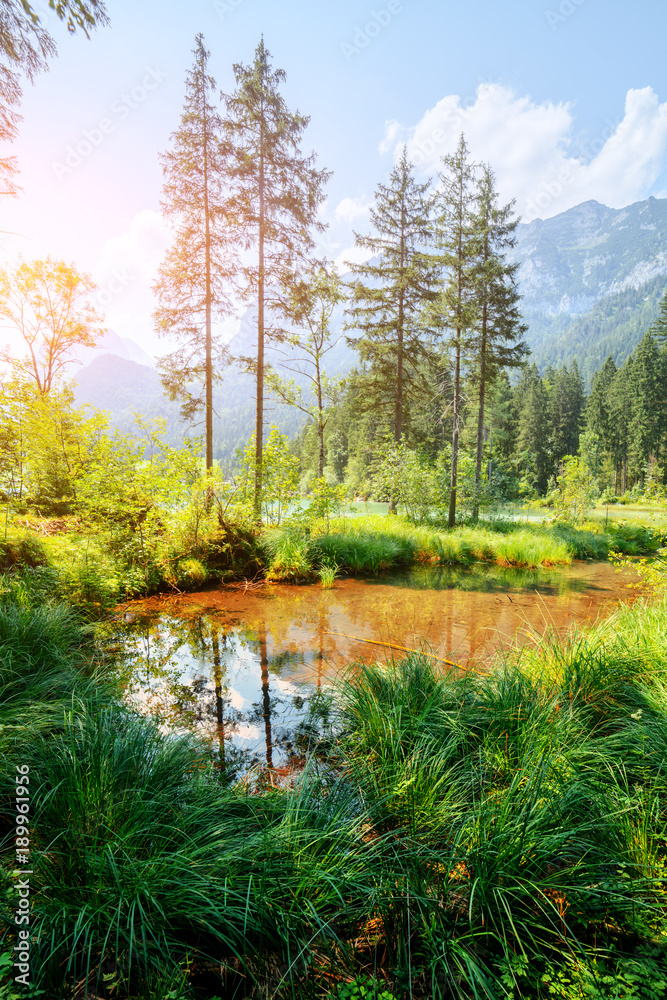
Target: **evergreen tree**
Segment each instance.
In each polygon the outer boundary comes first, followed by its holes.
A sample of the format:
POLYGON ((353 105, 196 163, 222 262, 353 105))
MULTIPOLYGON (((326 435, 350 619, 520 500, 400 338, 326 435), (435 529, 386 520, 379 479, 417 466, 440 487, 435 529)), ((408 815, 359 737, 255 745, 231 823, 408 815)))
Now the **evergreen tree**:
POLYGON ((441 184, 437 199, 434 238, 436 258, 444 272, 444 284, 432 311, 432 318, 441 330, 448 331, 444 341, 452 356, 452 441, 449 514, 448 521, 450 527, 454 527, 456 516, 457 474, 462 402, 461 398, 462 368, 470 343, 473 328, 477 320, 476 293, 476 264, 479 236, 474 216, 474 192, 475 168, 469 161, 469 151, 462 133, 456 152, 443 158, 443 172, 438 176, 441 184))
POLYGON ((520 393, 521 407, 518 418, 516 458, 519 470, 530 485, 540 493, 546 492, 551 462, 549 432, 548 397, 546 387, 534 363, 526 372, 523 380, 524 384, 520 393))
POLYGON ((632 402, 630 386, 630 379, 632 367, 632 358, 629 358, 626 362, 613 376, 609 384, 607 395, 607 403, 609 415, 610 447, 614 464, 614 491, 618 492, 625 493, 627 486, 627 467, 630 436, 630 424, 632 413, 632 402))
POLYGON ((592 436, 592 440, 597 442, 597 448, 601 449, 602 453, 613 459, 613 430, 611 422, 609 392, 612 381, 618 369, 610 354, 603 366, 593 377, 591 392, 586 404, 584 416, 586 433, 592 436))
POLYGON ((488 446, 491 457, 489 479, 494 467, 498 467, 506 473, 510 472, 515 451, 517 436, 517 414, 515 394, 512 389, 507 373, 502 371, 489 389, 487 415, 489 430, 488 446))
POLYGON ((228 353, 219 335, 213 334, 213 324, 230 313, 226 285, 232 277, 233 256, 229 218, 223 194, 225 159, 222 143, 222 121, 209 96, 215 91, 215 80, 206 73, 209 56, 200 33, 195 40, 194 63, 186 78, 186 95, 180 126, 172 136, 172 149, 161 157, 164 175, 162 211, 170 219, 175 230, 174 240, 160 268, 154 289, 159 302, 154 315, 158 335, 166 337, 174 336, 180 346, 158 363, 162 383, 170 398, 182 400, 182 415, 188 420, 204 405, 205 412, 206 468, 211 469, 213 458, 213 381, 219 378, 219 368, 227 363, 228 353))
POLYGON ((555 373, 549 395, 549 412, 551 427, 551 439, 554 461, 559 464, 566 455, 575 456, 578 450, 581 419, 585 400, 583 380, 575 360, 570 370, 564 365, 555 373))
POLYGON ((648 332, 642 339, 634 353, 629 374, 629 388, 631 395, 630 451, 633 462, 633 473, 638 476, 643 474, 643 469, 650 457, 657 459, 660 451, 660 440, 663 421, 662 415, 663 405, 660 382, 661 368, 656 345, 652 335, 648 332))
POLYGON ((365 382, 365 408, 373 410, 376 418, 392 426, 395 443, 399 443, 405 428, 406 402, 425 391, 424 362, 428 356, 428 331, 422 323, 423 303, 433 298, 436 279, 436 267, 424 250, 430 234, 432 200, 427 194, 428 184, 417 184, 412 175, 412 168, 404 147, 401 159, 392 172, 388 184, 378 186, 371 214, 372 236, 355 235, 356 246, 372 252, 375 257, 366 263, 350 265, 356 279, 352 286, 352 302, 348 311, 348 328, 356 328, 362 335, 349 341, 359 355, 365 382))
POLYGON ((234 64, 236 90, 225 98, 228 117, 226 127, 232 155, 229 177, 233 187, 232 204, 244 236, 246 249, 252 249, 256 259, 242 270, 244 292, 257 302, 257 357, 245 360, 256 375, 256 446, 254 510, 257 518, 261 513, 265 337, 275 333, 267 321, 267 306, 280 311, 283 293, 293 284, 297 273, 305 268, 314 245, 313 233, 325 229, 317 217, 318 208, 323 199, 323 186, 329 175, 327 171, 315 169, 315 154, 305 158, 300 151, 300 143, 310 118, 290 112, 278 89, 285 79, 284 71, 271 69, 270 54, 261 39, 251 65, 234 64))
POLYGON ((654 323, 649 329, 649 332, 658 345, 664 346, 667 339, 667 292, 665 292, 660 302, 660 309, 658 317, 654 323))
MULTIPOLYGON (((494 175, 489 167, 485 166, 478 188, 476 221, 478 232, 478 260, 476 277, 477 318, 473 333, 472 350, 472 376, 478 387, 477 431, 476 436, 475 487, 480 488, 484 438, 485 403, 487 388, 501 371, 521 366, 529 352, 527 344, 519 339, 528 329, 522 321, 518 306, 520 297, 516 285, 516 273, 520 264, 507 262, 506 253, 515 247, 518 218, 513 217, 514 202, 499 207, 494 175)), ((477 518, 477 506, 473 510, 473 518, 477 518)))

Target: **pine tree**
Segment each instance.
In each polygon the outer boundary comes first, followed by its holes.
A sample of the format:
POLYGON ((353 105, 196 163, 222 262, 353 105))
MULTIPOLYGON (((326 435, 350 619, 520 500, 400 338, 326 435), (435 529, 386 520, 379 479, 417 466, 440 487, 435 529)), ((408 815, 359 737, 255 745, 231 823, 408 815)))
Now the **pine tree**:
MULTIPOLYGON (((518 306, 520 297, 516 285, 516 273, 520 264, 506 262, 506 253, 515 247, 518 218, 514 217, 514 202, 499 207, 494 175, 489 167, 485 166, 479 184, 477 196, 478 207, 475 220, 478 232, 478 256, 476 279, 477 321, 473 332, 472 349, 472 377, 478 388, 478 406, 476 444, 475 484, 477 491, 480 487, 484 439, 485 402, 487 389, 501 371, 520 367, 529 353, 527 344, 519 339, 528 329, 522 321, 518 306)), ((475 505, 472 518, 477 519, 478 510, 475 505)))
POLYGON ((210 470, 213 460, 212 425, 213 411, 212 382, 220 377, 218 369, 228 362, 228 353, 219 335, 213 334, 213 324, 229 314, 230 308, 226 287, 231 279, 233 259, 231 227, 223 193, 225 165, 221 117, 209 97, 215 90, 215 81, 206 73, 209 56, 200 33, 195 39, 194 64, 186 78, 186 95, 180 126, 172 136, 172 149, 161 157, 164 175, 162 211, 171 220, 175 230, 174 241, 160 268, 154 289, 159 303, 154 315, 159 336, 174 336, 181 346, 159 362, 162 383, 171 399, 181 399, 183 417, 190 420, 203 404, 205 411, 206 467, 210 470))
POLYGON ((667 340, 667 293, 666 291, 660 303, 660 311, 657 319, 648 331, 659 346, 663 346, 667 340))
POLYGON ((631 357, 616 373, 610 381, 607 396, 607 403, 609 415, 610 440, 610 446, 614 463, 614 491, 619 492, 619 474, 620 478, 621 493, 625 493, 627 486, 627 467, 630 436, 629 430, 632 413, 632 403, 630 387, 630 380, 632 365, 631 357))
POLYGON ((393 170, 387 185, 380 184, 375 193, 375 202, 371 212, 371 224, 376 235, 362 236, 355 234, 356 246, 372 252, 374 257, 366 263, 350 265, 355 276, 347 326, 359 330, 362 335, 348 340, 359 355, 365 379, 365 408, 373 411, 377 419, 392 427, 395 442, 399 444, 405 430, 406 404, 425 390, 424 363, 429 357, 428 332, 422 321, 423 303, 434 298, 436 267, 425 251, 430 232, 432 200, 427 193, 429 185, 415 182, 405 147, 400 160, 393 170))
POLYGON ((525 372, 520 394, 521 406, 518 419, 516 455, 520 471, 533 488, 542 493, 546 492, 551 464, 549 431, 548 398, 547 389, 534 363, 525 372))
POLYGON ((489 426, 489 435, 488 448, 491 456, 489 478, 493 467, 498 467, 508 473, 511 469, 517 438, 517 411, 515 395, 511 387, 507 373, 503 371, 490 387, 486 412, 489 426))
POLYGON ((445 275, 445 282, 432 311, 432 318, 439 328, 448 332, 445 342, 452 356, 452 441, 449 512, 448 522, 450 527, 455 525, 456 508, 458 456, 461 419, 461 398, 462 368, 470 343, 473 328, 477 320, 476 303, 476 273, 475 269, 479 238, 474 218, 474 193, 475 167, 468 161, 469 151, 462 133, 456 152, 443 158, 443 172, 439 176, 441 187, 438 193, 434 239, 436 258, 445 275))
POLYGON ((629 386, 632 403, 631 408, 630 449, 635 475, 642 475, 644 468, 650 457, 657 459, 659 454, 662 423, 663 402, 660 392, 660 362, 655 342, 651 334, 647 333, 642 339, 634 352, 629 377, 629 386))
POLYGON ((613 458, 613 439, 610 408, 609 392, 611 384, 618 369, 610 354, 603 366, 593 377, 591 393, 587 401, 584 415, 586 430, 597 437, 604 453, 613 458))
POLYGON ((575 456, 578 450, 581 419, 585 400, 583 379, 575 360, 570 370, 564 365, 554 374, 549 396, 549 413, 551 425, 551 438, 554 462, 559 463, 566 455, 575 456))
POLYGON ((236 90, 225 98, 227 111, 226 130, 233 156, 228 177, 233 187, 232 203, 244 236, 246 249, 252 249, 256 259, 242 270, 243 289, 248 297, 253 297, 257 304, 257 355, 255 359, 244 359, 256 375, 256 447, 254 508, 257 519, 261 513, 265 339, 278 332, 269 325, 267 313, 270 308, 280 312, 284 294, 307 264, 314 245, 313 234, 325 228, 316 215, 329 173, 315 168, 315 156, 304 157, 299 146, 310 118, 290 112, 278 89, 285 79, 284 71, 271 69, 270 56, 262 38, 251 65, 234 64, 236 90))

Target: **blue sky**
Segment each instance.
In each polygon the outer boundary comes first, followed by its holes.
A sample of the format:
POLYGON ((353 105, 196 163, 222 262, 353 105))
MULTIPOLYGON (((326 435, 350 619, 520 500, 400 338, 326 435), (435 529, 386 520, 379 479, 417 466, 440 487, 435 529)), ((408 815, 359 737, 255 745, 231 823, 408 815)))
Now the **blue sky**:
POLYGON ((515 198, 524 219, 552 215, 590 197, 617 208, 651 194, 667 196, 667 87, 664 52, 667 7, 642 0, 632 5, 611 0, 514 0, 508 2, 440 3, 417 0, 311 2, 256 0, 191 0, 187 3, 107 0, 111 26, 93 33, 90 42, 55 29, 60 55, 34 87, 26 86, 21 135, 13 150, 20 158, 24 194, 15 202, 4 202, 4 228, 22 235, 4 238, 1 248, 6 259, 19 251, 30 257, 53 253, 93 273, 102 289, 110 327, 152 349, 150 281, 169 238, 159 217, 161 175, 158 158, 178 122, 195 33, 202 31, 211 54, 211 70, 222 90, 233 88, 232 63, 251 61, 261 31, 277 65, 287 72, 285 95, 289 105, 312 117, 305 148, 316 150, 320 164, 332 170, 325 215, 331 226, 324 243, 332 256, 344 255, 353 242, 352 230, 366 231, 368 205, 378 182, 386 179, 398 147, 404 141, 424 177, 432 174, 463 128, 476 158, 491 161, 505 199, 515 198))

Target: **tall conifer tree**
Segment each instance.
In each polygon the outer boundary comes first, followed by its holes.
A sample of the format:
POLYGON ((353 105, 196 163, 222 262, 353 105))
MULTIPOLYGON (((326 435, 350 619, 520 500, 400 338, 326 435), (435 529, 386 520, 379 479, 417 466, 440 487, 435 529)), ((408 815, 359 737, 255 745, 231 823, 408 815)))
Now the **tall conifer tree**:
POLYGON ((629 358, 621 368, 615 373, 610 382, 607 397, 610 422, 610 443, 614 461, 615 475, 615 492, 618 492, 620 482, 621 492, 625 493, 627 486, 627 467, 630 436, 630 423, 632 412, 632 403, 630 387, 630 382, 633 358, 629 358))
POLYGON ((456 152, 443 158, 443 171, 439 176, 441 186, 438 193, 434 239, 436 258, 444 272, 444 284, 432 313, 434 320, 440 328, 447 331, 446 343, 452 355, 452 442, 449 515, 448 521, 450 528, 455 525, 459 442, 461 415, 461 391, 462 369, 470 344, 471 332, 477 318, 476 287, 476 260, 479 243, 479 235, 474 218, 474 197, 475 167, 469 161, 469 151, 462 133, 456 152))
POLYGON ((657 347, 651 333, 646 333, 635 350, 629 374, 629 384, 632 402, 631 412, 630 445, 635 475, 643 475, 643 470, 650 457, 657 459, 659 455, 662 424, 662 412, 664 404, 661 394, 661 368, 657 347))
POLYGON ((519 395, 521 403, 518 421, 516 451, 517 459, 524 476, 532 486, 542 493, 546 491, 551 463, 549 433, 548 399, 547 390, 535 364, 526 370, 519 395))
POLYGON ((284 71, 271 69, 270 56, 262 38, 257 48, 253 64, 234 64, 236 90, 225 98, 227 111, 226 128, 232 156, 229 177, 233 189, 232 204, 242 230, 245 247, 253 251, 254 261, 242 269, 243 289, 257 304, 257 357, 245 360, 256 375, 255 517, 259 518, 261 509, 264 402, 264 354, 266 338, 279 332, 269 324, 269 309, 280 311, 285 292, 305 268, 314 245, 314 233, 325 229, 316 212, 324 197, 323 188, 330 173, 316 168, 314 154, 307 157, 300 152, 300 144, 309 119, 298 112, 290 112, 279 90, 286 77, 284 71))
POLYGON ((360 330, 360 336, 349 339, 360 358, 364 375, 365 407, 385 419, 393 431, 394 440, 399 443, 405 430, 406 406, 410 399, 426 388, 424 363, 429 359, 429 332, 423 322, 423 304, 435 297, 437 270, 426 249, 430 234, 432 199, 427 193, 429 184, 416 182, 404 147, 400 160, 391 173, 388 185, 378 185, 371 214, 372 236, 355 235, 356 246, 372 252, 373 258, 365 263, 350 265, 355 278, 352 288, 352 301, 348 311, 348 327, 360 330))
POLYGON ((170 397, 181 399, 183 416, 188 419, 204 405, 205 414, 206 468, 211 469, 213 459, 212 428, 213 409, 212 388, 228 358, 227 350, 212 326, 230 313, 227 286, 233 274, 233 256, 229 216, 223 194, 225 159, 222 143, 222 120, 211 99, 216 83, 207 72, 209 55, 201 33, 196 37, 193 68, 187 73, 185 102, 180 125, 172 137, 172 149, 161 156, 164 175, 162 210, 175 228, 174 240, 160 268, 154 289, 159 303, 154 314, 158 335, 176 338, 180 346, 158 363, 162 382, 170 397))
MULTIPOLYGON (((478 231, 478 255, 476 281, 477 317, 473 334, 472 376, 479 388, 476 442, 475 485, 480 487, 484 440, 485 401, 487 388, 502 371, 522 366, 529 352, 527 344, 519 338, 528 330, 521 318, 519 307, 520 296, 516 284, 516 273, 520 264, 506 261, 506 254, 515 247, 518 218, 514 217, 514 202, 500 207, 493 173, 487 164, 483 170, 478 186, 476 222, 478 231)), ((478 510, 476 504, 472 515, 477 518, 478 510)))
POLYGON ((575 360, 569 370, 565 364, 554 374, 550 392, 549 407, 553 456, 556 463, 561 462, 566 455, 574 455, 578 452, 581 420, 585 400, 583 380, 575 360))
POLYGON ((613 456, 611 416, 609 402, 609 388, 618 369, 611 355, 609 355, 602 368, 593 375, 591 392, 586 404, 585 417, 587 431, 596 435, 604 452, 613 456))

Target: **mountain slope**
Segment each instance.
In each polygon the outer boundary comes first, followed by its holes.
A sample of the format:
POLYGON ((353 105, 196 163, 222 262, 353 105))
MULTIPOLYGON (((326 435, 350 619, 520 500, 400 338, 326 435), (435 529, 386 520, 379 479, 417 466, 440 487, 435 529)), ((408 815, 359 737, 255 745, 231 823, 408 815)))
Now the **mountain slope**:
POLYGON ((619 210, 610 209, 594 201, 586 202, 550 219, 534 221, 517 229, 518 239, 514 259, 520 262, 518 278, 522 299, 522 311, 529 328, 526 338, 539 365, 556 364, 577 360, 588 381, 610 353, 620 362, 632 351, 657 315, 659 301, 667 286, 667 199, 650 198, 619 210))

